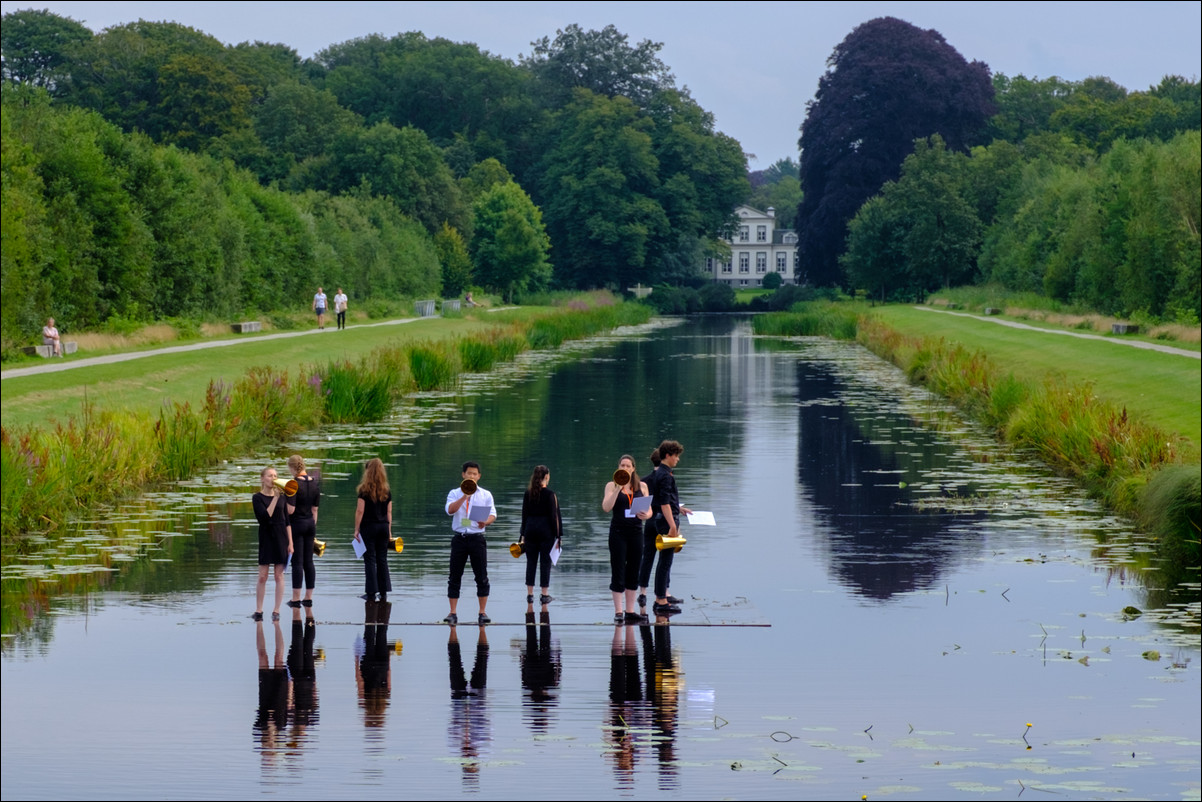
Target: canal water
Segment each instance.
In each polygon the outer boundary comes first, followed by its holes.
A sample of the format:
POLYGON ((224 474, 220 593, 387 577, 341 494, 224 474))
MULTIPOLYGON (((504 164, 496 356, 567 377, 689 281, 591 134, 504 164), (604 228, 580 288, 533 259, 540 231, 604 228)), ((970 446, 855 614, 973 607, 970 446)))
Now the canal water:
MULTIPOLYGON (((380 425, 324 428, 271 455, 241 461, 98 516, 64 546, 45 547, 5 568, 1 707, 4 798, 450 798, 466 793, 484 798, 995 799, 1026 797, 1197 799, 1200 794, 1199 576, 1158 565, 1148 540, 1101 511, 1072 486, 999 447, 982 431, 855 344, 753 337, 747 319, 716 317, 653 324, 521 359, 486 376, 469 376, 455 393, 418 395, 380 425), (665 437, 685 445, 676 476, 684 505, 714 514, 716 526, 685 525, 671 580, 684 611, 664 626, 613 626, 602 490, 623 452, 648 471, 647 453, 665 437), (252 622, 257 528, 249 504, 260 466, 304 453, 323 481, 316 602, 310 611, 285 609, 280 624, 252 622), (442 505, 467 459, 477 460, 500 513, 488 536, 492 625, 444 626, 449 524, 442 505), (376 455, 387 464, 404 552, 390 556, 394 591, 386 604, 361 602, 362 568, 349 547, 360 465, 376 455), (526 605, 522 561, 509 557, 530 469, 547 464, 564 513, 565 549, 552 578, 551 605, 526 605)), ((459 617, 475 620, 469 567, 459 617)))

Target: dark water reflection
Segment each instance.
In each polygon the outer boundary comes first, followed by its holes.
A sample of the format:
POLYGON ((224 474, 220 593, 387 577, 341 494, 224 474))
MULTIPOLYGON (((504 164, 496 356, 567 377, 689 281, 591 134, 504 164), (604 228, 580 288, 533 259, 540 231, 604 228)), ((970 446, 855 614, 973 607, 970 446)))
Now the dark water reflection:
POLYGON ((1003 455, 985 436, 856 346, 813 340, 786 343, 752 338, 745 320, 718 318, 628 332, 469 379, 461 393, 425 395, 382 424, 313 432, 274 456, 244 461, 115 511, 65 551, 36 553, 5 570, 2 702, 3 798, 247 798, 260 795, 454 797, 590 799, 658 794, 674 798, 1009 798, 1036 790, 1073 797, 1199 796, 1198 576, 1149 593, 1147 577, 1159 575, 1148 541, 1106 516, 1067 484, 1003 455), (688 547, 675 559, 673 591, 687 601, 670 626, 612 626, 608 589, 607 518, 599 509, 603 486, 624 451, 640 460, 664 436, 687 448, 676 474, 685 504, 714 512, 718 527, 687 526, 688 547), (325 492, 318 534, 331 544, 319 561, 315 607, 284 611, 283 622, 251 624, 255 525, 248 505, 260 465, 298 449, 320 468, 325 492), (468 458, 480 460, 501 516, 490 532, 491 626, 444 627, 449 526, 441 504, 468 458), (348 548, 360 465, 376 455, 388 464, 404 553, 391 556, 394 590, 387 603, 362 603, 363 568, 348 548), (565 513, 565 555, 552 577, 554 604, 526 605, 522 566, 504 548, 516 537, 522 489, 535 463, 548 464, 565 513))

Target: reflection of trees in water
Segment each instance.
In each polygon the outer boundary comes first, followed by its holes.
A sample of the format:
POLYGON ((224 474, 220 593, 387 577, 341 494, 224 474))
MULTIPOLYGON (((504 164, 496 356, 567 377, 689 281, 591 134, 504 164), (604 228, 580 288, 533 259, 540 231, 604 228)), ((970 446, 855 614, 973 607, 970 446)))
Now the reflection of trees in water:
POLYGON ((644 674, 639 671, 639 645, 634 626, 616 627, 611 647, 610 702, 606 737, 612 747, 607 756, 612 760, 616 784, 619 789, 632 789, 639 753, 654 747, 658 769, 660 790, 675 790, 678 786, 675 745, 683 677, 671 648, 670 627, 643 625, 637 628, 643 650, 644 674))
MULTIPOLYGON (((798 481, 808 492, 825 525, 815 529, 826 536, 832 572, 843 582, 867 597, 881 599, 930 586, 950 564, 979 549, 979 538, 964 539, 950 533, 984 517, 981 513, 925 513, 914 509, 914 492, 900 483, 946 465, 955 448, 937 442, 931 433, 921 430, 906 416, 837 402, 845 385, 828 370, 810 361, 798 364, 799 425, 798 440, 798 481)), ((972 492, 971 488, 958 487, 947 492, 972 492)))
POLYGON ((489 651, 486 628, 481 625, 478 629, 475 659, 469 680, 464 668, 458 636, 457 627, 451 626, 448 642, 448 660, 451 696, 451 709, 448 724, 448 744, 460 754, 464 790, 478 790, 480 765, 491 743, 492 733, 486 703, 487 670, 489 651))
POLYGON ((543 734, 549 730, 553 712, 558 703, 558 698, 555 692, 559 685, 562 667, 560 649, 552 641, 549 612, 544 610, 539 616, 539 625, 535 625, 535 613, 531 610, 526 613, 525 641, 519 653, 522 687, 528 692, 524 698, 523 717, 534 732, 543 734))

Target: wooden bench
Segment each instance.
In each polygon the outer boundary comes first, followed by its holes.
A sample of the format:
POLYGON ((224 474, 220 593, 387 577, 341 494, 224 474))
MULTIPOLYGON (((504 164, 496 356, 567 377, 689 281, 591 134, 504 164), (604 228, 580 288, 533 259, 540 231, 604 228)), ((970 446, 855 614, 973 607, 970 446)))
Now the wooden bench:
POLYGON ((436 299, 415 301, 415 314, 420 317, 434 316, 436 313, 436 299))
MULTIPOLYGON (((53 357, 53 346, 49 345, 36 345, 24 347, 23 352, 28 355, 36 355, 45 358, 53 357)), ((60 341, 64 355, 77 353, 77 342, 73 341, 60 341)))
POLYGON ((445 314, 448 312, 459 312, 461 309, 461 301, 458 299, 444 299, 442 302, 442 313, 445 314))
POLYGON ((257 321, 248 321, 231 324, 231 328, 234 333, 244 333, 261 332, 261 322, 257 321))
POLYGON ((1113 323, 1111 329, 1113 334, 1135 334, 1139 332, 1139 325, 1130 323, 1113 323))

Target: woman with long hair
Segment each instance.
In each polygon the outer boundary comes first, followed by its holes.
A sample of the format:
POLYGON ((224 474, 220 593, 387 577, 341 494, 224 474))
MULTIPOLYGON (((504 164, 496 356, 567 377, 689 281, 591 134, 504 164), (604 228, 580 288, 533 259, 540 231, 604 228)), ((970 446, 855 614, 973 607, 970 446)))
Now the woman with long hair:
POLYGON ((275 595, 272 620, 277 622, 284 593, 284 571, 289 555, 293 553, 292 534, 285 503, 281 503, 282 491, 275 485, 278 475, 274 468, 266 467, 260 473, 261 489, 252 496, 252 504, 259 527, 258 560, 259 566, 256 594, 256 609, 252 617, 257 621, 263 621, 263 606, 269 569, 274 569, 275 583, 275 595))
POLYGON ((358 497, 355 518, 355 538, 364 544, 365 588, 364 600, 374 601, 378 592, 380 601, 386 600, 386 594, 392 590, 387 558, 392 524, 392 500, 389 484, 382 461, 378 457, 367 461, 363 477, 357 488, 358 497))
POLYGON ((318 481, 307 473, 303 457, 297 453, 288 458, 288 467, 297 483, 297 492, 288 502, 287 507, 293 534, 295 553, 292 562, 292 599, 287 603, 291 607, 311 607, 315 581, 315 566, 314 561, 320 490, 318 481), (302 580, 305 588, 304 600, 301 599, 302 580))
POLYGON ((524 543, 527 560, 526 573, 527 603, 532 603, 536 568, 540 569, 541 604, 548 604, 553 600, 549 593, 549 583, 551 567, 551 549, 557 542, 561 545, 562 521, 556 494, 547 487, 550 477, 549 469, 542 464, 534 468, 523 499, 520 543, 524 543))
POLYGON ((650 509, 640 513, 631 512, 636 498, 650 495, 647 485, 639 479, 633 457, 629 455, 622 455, 618 465, 619 471, 625 471, 630 476, 625 484, 609 481, 604 490, 602 505, 604 511, 612 513, 609 534, 609 546, 611 566, 611 581, 610 586, 615 612, 614 623, 641 621, 641 616, 635 610, 640 564, 643 552, 643 522, 653 516, 650 509))

